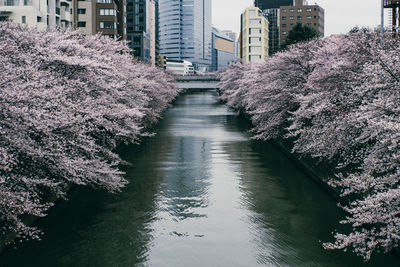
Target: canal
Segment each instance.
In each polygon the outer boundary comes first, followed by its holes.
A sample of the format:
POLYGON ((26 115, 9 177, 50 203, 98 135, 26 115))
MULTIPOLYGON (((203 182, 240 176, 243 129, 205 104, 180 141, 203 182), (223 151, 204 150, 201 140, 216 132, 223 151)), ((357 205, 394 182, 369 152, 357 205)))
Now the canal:
POLYGON ((36 222, 45 232, 42 241, 32 241, 16 245, 0 253, 0 266, 41 266, 97 266, 290 266, 399 266, 400 262, 391 255, 379 255, 367 264, 350 253, 323 250, 321 243, 332 240, 331 232, 342 227, 337 222, 345 216, 331 198, 301 170, 273 146, 250 139, 249 124, 219 102, 215 90, 182 95, 165 114, 163 119, 154 130, 157 135, 144 141, 142 145, 124 147, 121 151, 122 157, 131 164, 125 168, 126 177, 131 183, 119 194, 112 194, 88 188, 78 188, 69 193, 69 201, 62 201, 53 208, 48 216, 36 222))

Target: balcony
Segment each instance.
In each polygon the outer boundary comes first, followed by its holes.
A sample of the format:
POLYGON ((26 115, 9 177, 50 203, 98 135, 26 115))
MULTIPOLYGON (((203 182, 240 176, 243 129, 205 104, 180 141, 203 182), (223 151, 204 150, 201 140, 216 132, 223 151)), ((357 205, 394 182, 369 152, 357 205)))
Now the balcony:
POLYGON ((65 21, 70 22, 72 19, 72 17, 69 11, 69 9, 61 9, 61 21, 65 21))
POLYGON ((0 6, 32 6, 32 0, 0 0, 0 6))
POLYGON ((384 0, 384 7, 387 8, 391 8, 400 7, 400 0, 384 0))

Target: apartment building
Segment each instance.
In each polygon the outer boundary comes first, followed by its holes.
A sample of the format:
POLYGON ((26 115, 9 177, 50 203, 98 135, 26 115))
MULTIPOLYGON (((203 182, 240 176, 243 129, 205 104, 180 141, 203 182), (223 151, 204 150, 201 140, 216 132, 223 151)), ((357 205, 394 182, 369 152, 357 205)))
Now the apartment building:
POLYGON ((294 0, 294 5, 290 6, 281 6, 280 9, 281 18, 280 23, 280 39, 281 43, 285 40, 290 30, 298 23, 309 26, 314 29, 318 32, 320 36, 324 36, 324 9, 317 4, 313 5, 308 5, 307 0, 294 0))
POLYGON ((73 27, 74 23, 73 12, 77 2, 77 0, 55 0, 51 1, 45 0, 0 0, 0 21, 8 20, 27 25, 28 27, 35 28, 39 30, 73 27))
POLYGON ((263 15, 262 11, 257 7, 249 7, 242 13, 241 18, 241 32, 240 36, 241 52, 240 51, 242 62, 259 62, 264 61, 268 58, 269 50, 269 24, 267 19, 263 15))
POLYGON ((76 27, 88 34, 95 34, 100 33, 113 38, 126 39, 126 0, 77 0, 76 17, 76 27))

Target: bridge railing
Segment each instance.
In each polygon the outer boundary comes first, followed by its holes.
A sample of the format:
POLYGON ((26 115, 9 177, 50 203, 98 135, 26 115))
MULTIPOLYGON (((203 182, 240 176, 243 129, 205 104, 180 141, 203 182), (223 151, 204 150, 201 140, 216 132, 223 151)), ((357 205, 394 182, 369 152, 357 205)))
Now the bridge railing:
POLYGON ((200 76, 175 76, 176 81, 179 82, 191 82, 196 81, 201 82, 199 81, 206 82, 213 82, 218 81, 219 83, 219 78, 215 75, 204 75, 200 76))

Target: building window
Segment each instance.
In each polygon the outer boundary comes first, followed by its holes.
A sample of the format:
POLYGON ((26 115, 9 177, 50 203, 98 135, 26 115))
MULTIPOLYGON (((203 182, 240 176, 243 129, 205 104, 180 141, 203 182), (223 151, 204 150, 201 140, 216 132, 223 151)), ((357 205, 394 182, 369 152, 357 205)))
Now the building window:
POLYGON ((294 16, 290 16, 290 20, 294 20, 294 16))
POLYGON ((77 12, 79 14, 86 14, 86 9, 78 9, 77 12))
POLYGON ((256 13, 255 10, 250 10, 249 13, 249 17, 256 17, 256 13))
POLYGON ((86 27, 86 22, 82 21, 84 22, 80 21, 82 22, 78 22, 77 25, 79 27, 86 27))
POLYGON ((299 16, 298 15, 297 20, 302 20, 302 16, 299 16))
POLYGON ((311 12, 313 10, 311 8, 307 8, 306 10, 307 12, 311 12))
POLYGON ((260 53, 261 55, 262 49, 261 51, 261 46, 250 46, 249 49, 250 51, 248 52, 253 53, 260 53))
POLYGON ((260 44, 261 42, 261 38, 254 37, 250 37, 249 39, 249 43, 252 44, 260 44))
POLYGON ((282 13, 286 13, 288 11, 286 9, 282 9, 282 13))
POLYGON ((290 13, 294 13, 294 9, 292 7, 289 11, 290 13))
POLYGON ((261 61, 261 55, 251 55, 249 59, 250 59, 250 62, 257 62, 261 61))
POLYGON ((251 19, 250 18, 249 23, 251 26, 256 26, 261 24, 261 20, 259 19, 251 19))
POLYGON ((257 28, 258 29, 254 28, 250 28, 249 30, 249 34, 252 35, 260 35, 261 33, 261 29, 257 28))
POLYGON ((302 13, 302 8, 300 8, 296 11, 299 13, 302 13))
POLYGON ((116 10, 114 9, 100 9, 100 15, 103 16, 116 16, 116 10))
POLYGON ((286 24, 282 24, 282 27, 285 28, 286 28, 287 25, 286 24))
POLYGON ((22 24, 26 24, 26 16, 22 16, 22 24))
POLYGON ((116 23, 111 21, 103 21, 105 22, 100 22, 100 28, 103 29, 116 29, 117 27, 116 28, 116 23))
POLYGON ((285 31, 283 31, 282 34, 285 35, 288 33, 285 31))
POLYGON ((98 3, 103 4, 112 4, 113 0, 98 0, 98 3))
POLYGON ((309 20, 313 19, 312 18, 312 16, 307 16, 306 18, 309 20))
POLYGON ((282 20, 286 20, 286 16, 282 16, 282 20))

